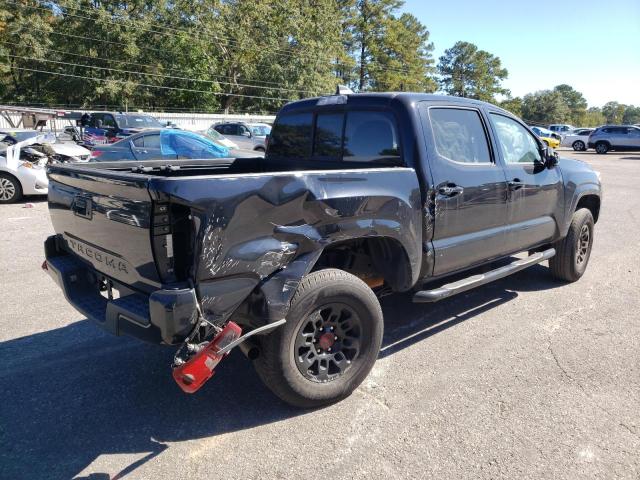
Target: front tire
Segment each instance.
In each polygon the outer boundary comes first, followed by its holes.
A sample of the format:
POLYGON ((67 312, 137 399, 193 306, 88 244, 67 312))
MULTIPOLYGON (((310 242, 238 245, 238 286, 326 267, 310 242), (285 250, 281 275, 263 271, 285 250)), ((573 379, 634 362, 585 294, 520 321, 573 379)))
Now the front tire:
POLYGON ((10 175, 4 174, 0 174, 0 204, 5 204, 18 202, 22 197, 22 188, 20 182, 14 177, 10 175))
POLYGON ((267 387, 285 402, 296 407, 311 408, 327 405, 346 398, 362 383, 374 365, 381 345, 383 330, 383 317, 379 302, 372 290, 359 278, 341 270, 327 269, 311 273, 303 278, 292 301, 286 324, 262 339, 260 355, 255 363, 257 372, 267 387))
POLYGON ((549 260, 549 265, 552 275, 557 279, 569 282, 574 282, 581 278, 585 271, 588 264, 593 243, 594 221, 592 214, 588 209, 584 208, 578 210, 574 213, 567 237, 555 243, 556 255, 549 260))

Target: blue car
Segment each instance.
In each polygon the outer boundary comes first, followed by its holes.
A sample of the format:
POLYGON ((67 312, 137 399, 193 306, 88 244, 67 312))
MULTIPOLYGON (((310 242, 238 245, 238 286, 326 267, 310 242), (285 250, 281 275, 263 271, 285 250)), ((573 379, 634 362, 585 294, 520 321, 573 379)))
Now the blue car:
POLYGON ((196 159, 229 158, 229 149, 213 142, 204 136, 188 131, 169 129, 154 129, 141 132, 130 136, 112 144, 95 146, 91 153, 90 161, 122 161, 155 160, 196 159))

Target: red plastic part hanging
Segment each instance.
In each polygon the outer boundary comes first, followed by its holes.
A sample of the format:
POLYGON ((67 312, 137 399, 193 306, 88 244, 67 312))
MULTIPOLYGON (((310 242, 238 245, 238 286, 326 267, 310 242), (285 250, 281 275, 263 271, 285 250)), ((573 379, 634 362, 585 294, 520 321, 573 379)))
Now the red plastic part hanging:
POLYGON ((173 369, 172 375, 179 387, 186 393, 193 393, 200 389, 204 384, 208 380, 213 376, 215 368, 218 364, 229 352, 220 354, 218 352, 235 340, 240 337, 242 331, 240 327, 233 322, 228 322, 226 326, 215 336, 213 340, 197 353, 188 361, 181 365, 173 369))

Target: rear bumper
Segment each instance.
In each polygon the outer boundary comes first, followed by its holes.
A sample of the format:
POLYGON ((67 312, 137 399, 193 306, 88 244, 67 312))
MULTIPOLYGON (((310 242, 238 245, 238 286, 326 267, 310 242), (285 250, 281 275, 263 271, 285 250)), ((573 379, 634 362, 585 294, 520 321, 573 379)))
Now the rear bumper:
POLYGON ((155 291, 149 295, 133 291, 125 285, 113 282, 114 288, 120 292, 120 298, 109 300, 100 293, 100 274, 91 266, 63 249, 57 236, 50 236, 45 243, 45 251, 47 272, 60 287, 69 303, 81 313, 107 331, 115 335, 129 335, 151 343, 170 344, 181 343, 193 328, 196 320, 196 296, 193 289, 162 289, 155 291))

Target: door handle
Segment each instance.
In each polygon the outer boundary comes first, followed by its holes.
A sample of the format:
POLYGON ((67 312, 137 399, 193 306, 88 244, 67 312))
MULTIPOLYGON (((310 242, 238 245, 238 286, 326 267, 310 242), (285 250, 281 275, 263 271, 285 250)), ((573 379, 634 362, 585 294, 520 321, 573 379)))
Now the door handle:
POLYGON ((463 187, 454 185, 452 186, 444 186, 439 188, 438 191, 439 194, 449 197, 452 197, 460 194, 464 191, 463 187))
POLYGON ((518 179, 517 178, 512 181, 508 182, 508 186, 510 191, 515 191, 520 189, 523 188, 525 184, 518 179))

